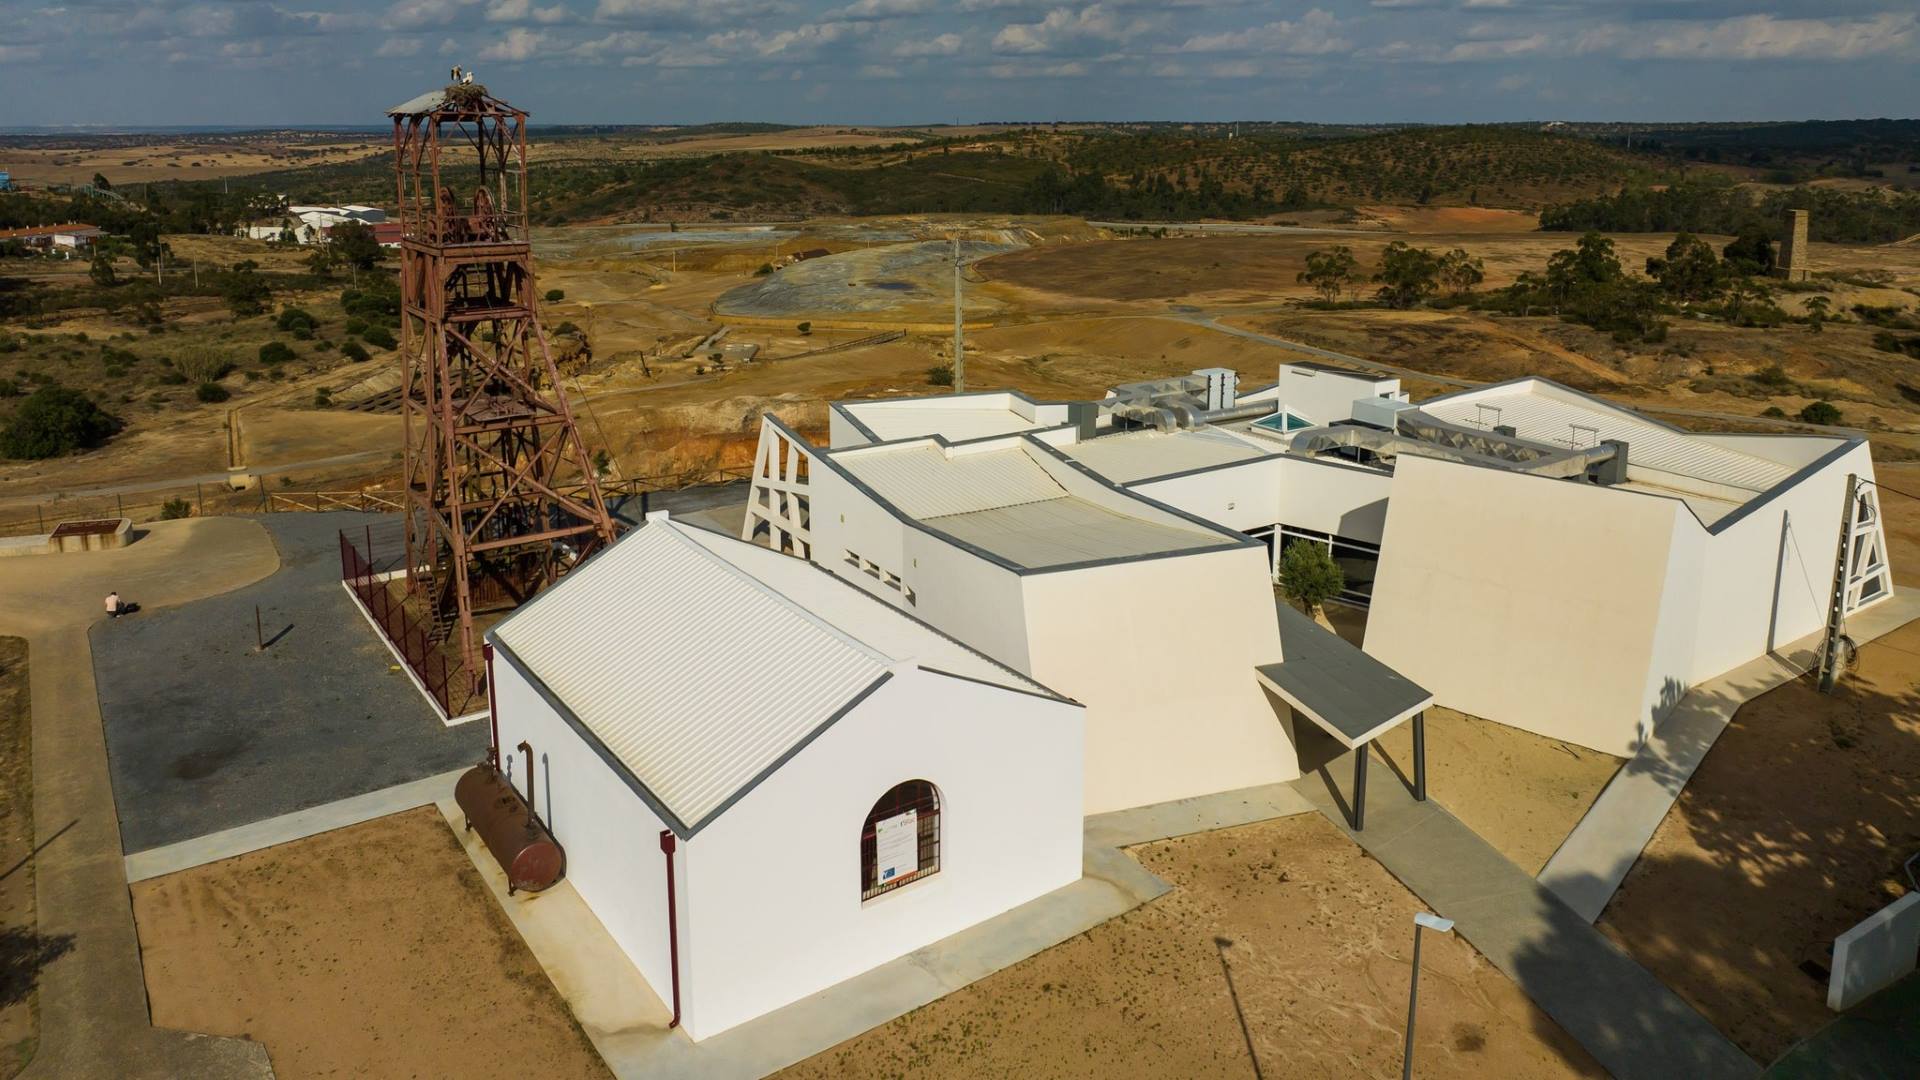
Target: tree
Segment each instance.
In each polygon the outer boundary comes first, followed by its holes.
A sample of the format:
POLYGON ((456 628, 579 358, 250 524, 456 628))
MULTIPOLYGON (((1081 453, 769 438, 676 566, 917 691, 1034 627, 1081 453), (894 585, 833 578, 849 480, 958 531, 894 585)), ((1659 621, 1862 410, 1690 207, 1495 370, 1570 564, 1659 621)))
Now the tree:
POLYGON ((1546 289, 1562 305, 1575 294, 1590 286, 1618 282, 1625 274, 1615 254, 1613 242, 1598 232, 1589 231, 1578 240, 1575 248, 1562 250, 1549 257, 1546 274, 1546 289))
POLYGON ((117 283, 117 279, 111 258, 103 253, 97 253, 92 259, 89 271, 89 277, 95 285, 104 288, 112 287, 117 283))
POLYGON ((1805 305, 1807 312, 1809 332, 1816 334, 1822 333, 1824 323, 1830 316, 1830 300, 1825 296, 1816 295, 1808 299, 1805 305))
POLYGON ((127 237, 137 264, 143 269, 150 268, 159 257, 164 246, 161 241, 161 232, 159 224, 150 218, 141 218, 127 228, 127 237))
POLYGON ((244 318, 264 314, 272 294, 268 282, 253 270, 252 264, 242 262, 232 271, 222 276, 219 286, 221 294, 235 318, 244 318))
POLYGON ((1839 424, 1842 419, 1842 412, 1828 401, 1822 400, 1811 403, 1799 412, 1799 419, 1808 423, 1827 426, 1839 424))
POLYGON ((112 185, 102 173, 96 172, 92 179, 92 186, 97 189, 103 191, 108 191, 112 190, 112 185))
POLYGON ((1728 285, 1722 307, 1727 320, 1738 325, 1751 321, 1758 312, 1762 311, 1771 304, 1771 291, 1746 276, 1734 280, 1728 285))
POLYGON ((1338 596, 1345 587, 1344 574, 1327 549, 1315 541, 1296 541, 1285 547, 1281 559, 1279 584, 1283 595, 1309 616, 1325 602, 1338 596))
POLYGON ((1342 293, 1348 291, 1358 278, 1359 266, 1350 249, 1342 244, 1309 253, 1306 262, 1306 269, 1297 275, 1297 282, 1309 285, 1322 295, 1325 302, 1331 304, 1337 302, 1342 293))
POLYGON ((56 385, 46 385, 37 390, 22 403, 5 429, 0 431, 0 456, 19 459, 45 459, 100 445, 118 429, 119 423, 80 391, 56 385))
POLYGON ((1438 270, 1439 278, 1453 294, 1468 293, 1485 279, 1483 261, 1460 248, 1454 248, 1440 258, 1438 270))
POLYGON ((1721 292, 1725 274, 1724 269, 1710 245, 1691 233, 1681 231, 1667 248, 1664 257, 1647 259, 1647 274, 1657 281, 1668 294, 1682 301, 1703 301, 1712 299, 1721 292))
POLYGON ((1750 226, 1741 231, 1737 238, 1726 246, 1722 253, 1730 272, 1746 276, 1763 275, 1769 272, 1773 263, 1773 245, 1770 235, 1762 228, 1750 226))
POLYGON ((341 262, 358 270, 371 270, 381 258, 382 250, 371 227, 358 221, 347 221, 334 226, 329 232, 327 246, 341 262))
POLYGON ((1377 297, 1389 307, 1405 310, 1414 307, 1437 289, 1440 261, 1430 249, 1411 247, 1402 241, 1394 241, 1383 251, 1381 265, 1371 280, 1380 286, 1377 297))

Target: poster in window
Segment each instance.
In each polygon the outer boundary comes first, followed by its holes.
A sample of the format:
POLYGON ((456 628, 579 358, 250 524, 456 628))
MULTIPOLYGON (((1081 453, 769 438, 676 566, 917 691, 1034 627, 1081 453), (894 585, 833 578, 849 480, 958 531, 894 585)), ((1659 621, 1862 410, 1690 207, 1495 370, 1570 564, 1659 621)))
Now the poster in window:
POLYGON ((897 815, 879 820, 876 824, 876 885, 883 885, 912 874, 918 870, 918 842, 917 811, 908 810, 897 815))

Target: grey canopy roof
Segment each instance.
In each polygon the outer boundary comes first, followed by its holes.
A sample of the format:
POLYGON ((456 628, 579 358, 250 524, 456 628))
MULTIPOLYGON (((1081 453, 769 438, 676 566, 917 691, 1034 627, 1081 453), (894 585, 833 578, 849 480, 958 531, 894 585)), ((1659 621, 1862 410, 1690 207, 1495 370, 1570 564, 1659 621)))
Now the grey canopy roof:
POLYGON ((1275 602, 1284 661, 1255 668, 1260 681, 1351 750, 1432 705, 1432 694, 1390 667, 1353 646, 1285 602, 1275 602))

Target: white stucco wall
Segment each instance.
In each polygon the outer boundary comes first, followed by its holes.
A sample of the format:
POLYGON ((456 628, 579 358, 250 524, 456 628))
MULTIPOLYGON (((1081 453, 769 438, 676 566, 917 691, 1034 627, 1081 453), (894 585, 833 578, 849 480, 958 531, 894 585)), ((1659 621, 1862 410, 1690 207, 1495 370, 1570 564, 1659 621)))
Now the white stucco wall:
POLYGON ((1397 378, 1350 375, 1283 364, 1278 368, 1278 381, 1273 397, 1280 406, 1314 423, 1323 425, 1351 417, 1353 400, 1398 392, 1400 384, 1397 378))
POLYGON ((1078 879, 1082 866, 1081 717, 1078 706, 906 668, 691 840, 684 887, 692 940, 683 939, 683 961, 690 963, 683 989, 683 1023, 695 1039, 714 1034, 934 942, 1078 879), (863 903, 860 898, 859 855, 861 828, 875 801, 895 784, 910 779, 928 779, 941 793, 940 872, 863 903))
MULTIPOLYGON (((526 796, 525 767, 515 746, 524 740, 532 746, 536 760, 535 793, 540 813, 567 854, 566 878, 664 1003, 670 1002, 672 985, 667 923, 665 857, 658 848, 663 823, 501 654, 495 656, 493 693, 498 704, 503 760, 517 789, 526 796)), ((679 908, 684 973, 687 912, 684 902, 679 908)), ((674 856, 684 878, 687 855, 684 847, 674 856)))
POLYGON ((1086 813, 1094 813, 1296 778, 1299 767, 1285 712, 1258 684, 1253 668, 1281 658, 1265 547, 1253 546, 1025 576, 1024 611, 1033 677, 1087 705, 1086 813))
POLYGON ((1278 519, 1285 459, 1276 456, 1170 478, 1139 482, 1127 486, 1127 490, 1230 529, 1246 531, 1274 525, 1278 519))
POLYGON ((1692 680, 1698 683, 1823 628, 1826 615, 1848 473, 1872 480, 1874 473, 1869 447, 1863 442, 1707 538, 1700 579, 1700 614, 1692 680))
POLYGON ((839 409, 830 407, 828 411, 829 415, 829 447, 836 449, 870 444, 873 440, 863 432, 845 415, 839 409))
POLYGON ((1670 573, 1677 535, 1697 526, 1680 501, 1406 455, 1398 461, 1365 641, 1366 650, 1430 690, 1442 705, 1617 755, 1629 755, 1660 716, 1661 694, 1670 676, 1684 684, 1688 661, 1668 655, 1655 663, 1655 644, 1682 641, 1685 634, 1662 620, 1684 617, 1691 606, 1678 597, 1666 607, 1670 573))

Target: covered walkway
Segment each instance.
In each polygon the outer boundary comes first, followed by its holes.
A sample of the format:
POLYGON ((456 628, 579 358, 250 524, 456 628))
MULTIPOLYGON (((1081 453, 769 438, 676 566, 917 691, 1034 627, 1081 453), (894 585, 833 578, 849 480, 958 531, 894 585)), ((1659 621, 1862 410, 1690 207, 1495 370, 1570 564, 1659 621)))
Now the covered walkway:
POLYGON ((1357 832, 1364 829, 1368 762, 1372 740, 1411 718, 1413 722, 1413 799, 1426 801, 1424 710, 1433 704, 1432 695, 1409 679, 1349 643, 1282 600, 1275 601, 1284 660, 1255 668, 1260 682, 1288 703, 1295 715, 1305 717, 1354 754, 1351 828, 1357 832))

